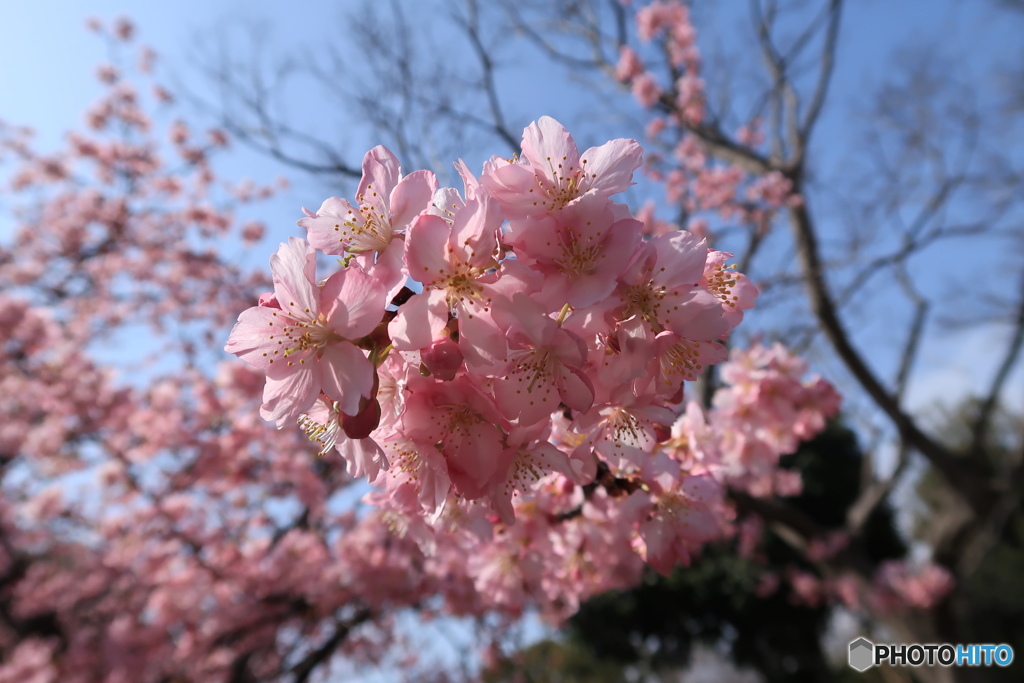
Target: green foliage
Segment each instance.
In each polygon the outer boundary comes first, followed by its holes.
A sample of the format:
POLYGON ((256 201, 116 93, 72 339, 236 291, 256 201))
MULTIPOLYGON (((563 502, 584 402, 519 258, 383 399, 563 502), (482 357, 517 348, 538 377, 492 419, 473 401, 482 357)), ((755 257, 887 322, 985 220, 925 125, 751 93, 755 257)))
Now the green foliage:
MULTIPOLYGON (((801 445, 797 452, 783 457, 780 462, 783 466, 800 471, 803 482, 802 494, 789 500, 792 505, 821 526, 831 529, 839 529, 844 526, 847 512, 862 492, 860 484, 864 458, 853 432, 835 422, 814 439, 801 445)), ((888 506, 879 506, 866 521, 862 535, 865 552, 872 563, 877 564, 884 560, 902 557, 906 552, 906 547, 895 527, 892 511, 888 506)))
MULTIPOLYGON (((785 585, 771 594, 760 596, 756 590, 765 572, 782 574, 790 567, 812 570, 799 554, 772 533, 767 533, 757 558, 741 558, 732 542, 710 545, 692 567, 679 569, 668 578, 650 574, 642 585, 632 590, 611 593, 589 600, 569 622, 566 633, 573 647, 589 653, 593 661, 618 666, 639 665, 643 670, 660 671, 681 668, 689 662, 694 646, 702 642, 725 652, 736 665, 755 668, 768 680, 791 683, 844 680, 853 670, 831 671, 819 644, 830 614, 826 605, 799 605, 785 585)), ((836 423, 782 462, 800 471, 805 484, 802 494, 790 500, 792 505, 824 528, 839 529, 845 521, 847 509, 857 499, 863 456, 851 431, 836 423)), ((867 554, 873 562, 901 556, 907 551, 894 526, 891 509, 883 506, 867 521, 867 554)))
MULTIPOLYGON (((971 529, 967 541, 967 557, 954 546, 938 546, 937 557, 960 568, 961 580, 941 614, 950 633, 959 643, 1005 643, 1012 646, 1016 654, 1013 665, 1006 668, 995 667, 973 671, 971 680, 998 683, 1024 680, 1024 565, 1024 507, 1019 496, 1014 504, 996 524, 971 529)), ((1014 469, 1024 447, 1021 417, 998 407, 993 412, 991 423, 978 444, 973 441, 973 431, 980 406, 980 401, 972 400, 950 409, 938 410, 939 433, 961 459, 987 476, 998 479, 1014 469)), ((920 507, 915 526, 917 535, 926 536, 931 528, 942 525, 944 516, 958 515, 957 498, 933 469, 927 469, 917 481, 916 492, 920 507)))
POLYGON ((624 663, 639 661, 647 663, 654 670, 683 666, 688 662, 693 646, 699 642, 712 644, 727 643, 734 662, 760 669, 771 676, 771 680, 815 681, 825 665, 818 644, 827 616, 826 609, 795 605, 783 590, 765 597, 758 597, 755 590, 763 568, 757 562, 739 557, 731 548, 721 545, 710 548, 693 567, 678 570, 666 578, 651 574, 643 585, 633 590, 604 595, 587 602, 569 625, 571 637, 598 657, 624 663))

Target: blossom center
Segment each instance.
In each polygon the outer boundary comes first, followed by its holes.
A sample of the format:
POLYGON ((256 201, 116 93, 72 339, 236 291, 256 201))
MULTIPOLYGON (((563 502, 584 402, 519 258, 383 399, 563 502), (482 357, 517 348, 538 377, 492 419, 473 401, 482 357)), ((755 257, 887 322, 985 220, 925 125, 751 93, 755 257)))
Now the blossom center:
POLYGON ((344 223, 351 231, 352 238, 346 250, 353 253, 360 253, 370 251, 383 251, 391 242, 393 235, 391 223, 386 213, 381 211, 379 205, 373 200, 378 196, 372 190, 372 186, 367 185, 367 192, 372 192, 372 197, 367 202, 365 194, 358 194, 356 198, 358 205, 358 216, 350 210, 348 220, 344 223))
MULTIPOLYGON (((283 323, 270 322, 271 331, 276 333, 269 335, 269 340, 276 342, 273 351, 265 352, 264 356, 271 356, 269 363, 282 358, 288 358, 294 354, 314 354, 330 344, 345 340, 327 325, 326 317, 322 314, 313 319, 309 308, 303 312, 311 317, 305 320, 292 317, 283 311, 274 311, 273 316, 278 319, 283 318, 283 323)), ((307 357, 300 357, 297 362, 304 365, 307 357)), ((287 364, 292 367, 296 361, 288 359, 287 364)), ((296 306, 293 301, 289 306, 296 306)))
POLYGON ((292 325, 284 327, 284 336, 285 356, 305 351, 318 351, 330 344, 343 341, 342 337, 331 329, 321 315, 318 319, 311 321, 295 321, 292 325))
POLYGON ((473 427, 483 422, 483 419, 467 405, 448 406, 447 411, 447 418, 444 430, 448 438, 455 436, 467 437, 471 436, 471 431, 473 427))
POLYGON ((547 466, 529 452, 519 451, 516 455, 513 464, 513 474, 509 483, 515 482, 515 486, 520 490, 526 491, 529 490, 547 474, 549 470, 547 466))
POLYGON ((548 173, 549 177, 545 178, 539 174, 534 175, 538 185, 548 197, 552 209, 559 209, 563 208, 572 201, 586 192, 586 186, 589 180, 596 177, 596 174, 588 174, 586 168, 587 160, 581 160, 578 168, 573 164, 568 163, 567 157, 563 156, 559 162, 547 156, 548 173))
POLYGON ((638 443, 642 437, 642 431, 639 420, 628 412, 622 409, 617 409, 608 417, 608 426, 614 440, 618 442, 623 442, 638 443))
MULTIPOLYGON (((668 491, 659 496, 656 505, 657 510, 669 516, 673 516, 693 508, 693 504, 689 499, 677 492, 673 491, 668 491)), ((684 520, 683 525, 689 526, 684 520)))
POLYGON ((482 298, 482 287, 476 280, 484 273, 481 269, 473 267, 467 264, 456 263, 444 286, 449 305, 453 307, 457 304, 482 298))
POLYGON ((419 473, 422 466, 423 462, 414 446, 410 446, 399 445, 395 447, 390 460, 396 471, 402 472, 408 475, 411 480, 415 481, 419 479, 419 473))
POLYGON ((530 378, 526 391, 532 392, 537 383, 550 384, 553 379, 549 351, 542 349, 528 349, 510 353, 514 366, 508 378, 513 375, 521 375, 524 380, 530 378))
POLYGON ((706 284, 707 289, 719 299, 724 305, 735 308, 739 297, 733 294, 733 290, 737 282, 737 275, 732 271, 736 266, 733 264, 728 266, 721 265, 716 267, 713 271, 705 274, 706 284))
POLYGON ((575 276, 592 275, 595 271, 595 265, 600 247, 591 243, 587 246, 578 240, 577 241, 570 232, 570 242, 562 244, 562 257, 559 264, 563 273, 570 274, 575 276))
POLYGON ((317 442, 321 447, 318 456, 324 456, 334 448, 342 431, 342 427, 339 418, 338 402, 334 402, 327 423, 322 424, 312 419, 306 414, 300 415, 297 420, 299 425, 303 430, 310 441, 317 442))
POLYGON ((686 340, 681 340, 664 351, 660 358, 660 364, 667 384, 673 384, 671 377, 675 375, 681 375, 685 379, 695 379, 695 376, 703 370, 703 364, 699 362, 698 347, 686 340))
POLYGON ((656 331, 660 331, 659 313, 663 305, 662 301, 666 295, 666 287, 655 284, 653 279, 643 284, 631 285, 626 290, 624 298, 630 313, 636 313, 656 331))

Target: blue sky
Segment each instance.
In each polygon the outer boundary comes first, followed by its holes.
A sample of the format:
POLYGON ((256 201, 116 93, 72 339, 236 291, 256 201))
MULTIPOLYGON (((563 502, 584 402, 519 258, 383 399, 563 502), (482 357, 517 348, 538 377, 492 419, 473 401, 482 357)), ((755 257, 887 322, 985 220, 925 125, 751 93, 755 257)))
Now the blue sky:
MULTIPOLYGON (((187 56, 197 36, 240 19, 266 20, 272 29, 270 44, 282 49, 298 46, 315 50, 320 41, 342 43, 351 40, 339 18, 340 12, 360 6, 356 1, 283 3, 273 1, 146 3, 121 0, 96 0, 86 3, 71 0, 7 3, 0 26, 0 119, 33 127, 43 148, 55 146, 64 130, 81 124, 81 111, 100 92, 93 75, 97 64, 107 59, 106 46, 84 28, 86 18, 93 15, 106 21, 128 15, 137 23, 140 40, 156 48, 162 63, 180 78, 188 78, 187 56)), ((824 174, 842 172, 846 154, 860 145, 851 122, 865 106, 869 87, 900 65, 902 50, 939 41, 954 58, 950 63, 950 78, 991 80, 997 76, 990 66, 994 60, 1020 51, 1020 35, 1024 34, 1024 16, 994 11, 994 0, 951 0, 891 2, 861 0, 847 3, 831 108, 827 110, 814 141, 823 151, 819 170, 824 174)), ((517 126, 548 112, 562 118, 573 129, 584 124, 589 103, 581 99, 579 86, 549 70, 540 73, 532 60, 521 60, 506 50, 498 56, 514 68, 502 81, 502 95, 517 126)), ((295 180, 292 189, 261 210, 271 227, 267 248, 252 257, 269 256, 275 243, 299 232, 293 224, 303 204, 314 207, 329 194, 349 195, 352 187, 326 189, 321 181, 311 181, 253 154, 238 151, 224 168, 225 174, 250 174, 263 182, 285 172, 295 180)), ((985 381, 990 339, 1000 331, 982 330, 958 336, 950 342, 927 349, 920 372, 936 375, 910 396, 916 403, 934 395, 932 387, 956 380, 957 390, 985 381)), ((887 318, 901 315, 898 308, 871 315, 857 332, 862 343, 877 348, 877 358, 896 358, 890 350, 897 340, 887 318)), ((717 40, 728 49, 743 45, 748 31, 741 12, 734 15, 720 14, 717 40)), ((960 254, 948 254, 934 273, 944 278, 946 268, 955 274, 960 254)), ((436 36, 425 36, 440 50, 446 47, 436 36)), ((487 154, 466 152, 469 160, 481 160, 487 154)), ((820 214, 828 216, 828 208, 819 203, 820 214)), ((377 141, 367 141, 358 149, 366 149, 377 141)), ((204 86, 189 80, 201 93, 204 86)))
POLYGON ((44 0, 40 2, 5 3, 0 30, 0 117, 34 126, 46 139, 80 122, 80 111, 98 92, 94 78, 95 66, 107 58, 105 44, 84 28, 87 18, 96 17, 106 22, 121 16, 130 17, 137 25, 141 40, 163 54, 169 63, 180 61, 187 52, 187 44, 199 31, 207 29, 223 18, 235 16, 268 16, 282 30, 298 33, 316 19, 315 7, 327 3, 296 3, 284 12, 281 4, 264 0, 245 2, 204 2, 188 0, 172 3, 93 0, 87 3, 70 0, 44 0))
MULTIPOLYGON (((353 0, 338 3, 319 1, 284 4, 270 0, 212 2, 185 0, 175 3, 146 3, 123 0, 93 0, 86 4, 75 0, 6 3, 0 23, 0 118, 33 126, 46 141, 80 121, 80 111, 98 92, 93 76, 95 66, 106 58, 105 46, 84 28, 86 17, 94 16, 105 20, 128 15, 138 24, 142 41, 153 46, 176 71, 183 71, 182 61, 189 52, 189 43, 200 33, 241 18, 267 20, 279 45, 315 45, 318 40, 344 42, 349 39, 337 18, 342 10, 359 5, 353 0)), ((892 3, 875 0, 862 0, 847 4, 835 88, 845 106, 855 99, 859 85, 870 83, 893 66, 895 49, 940 39, 964 59, 962 65, 972 70, 983 66, 990 56, 1017 50, 1024 21, 1007 21, 1007 15, 990 12, 988 0, 923 0, 892 3)), ((517 79, 515 93, 501 93, 514 109, 532 118, 553 109, 569 112, 564 102, 566 83, 545 72, 532 79, 517 79), (543 112, 523 112, 524 99, 530 105, 546 108, 543 112)), ((735 18, 736 35, 742 37, 740 15, 735 18)), ((822 135, 840 134, 839 130, 825 128, 822 135)))
MULTIPOLYGON (((154 47, 161 56, 161 66, 202 93, 204 85, 192 78, 187 58, 197 37, 242 19, 266 20, 271 28, 271 46, 284 50, 295 46, 315 50, 321 41, 343 44, 351 39, 338 15, 361 5, 357 2, 303 2, 286 5, 274 1, 146 3, 121 0, 96 0, 86 3, 69 0, 46 0, 38 2, 6 4, 0 24, 0 119, 33 127, 43 148, 55 146, 66 129, 80 125, 83 108, 100 93, 94 77, 96 65, 108 58, 105 44, 85 29, 85 18, 94 16, 106 21, 129 15, 138 26, 139 41, 154 47)), ((819 170, 824 174, 842 172, 845 155, 862 143, 853 133, 852 120, 865 105, 869 87, 900 65, 902 50, 939 41, 955 59, 951 63, 951 78, 993 79, 992 61, 1020 49, 1019 37, 1024 31, 1024 16, 996 12, 989 0, 951 0, 892 2, 861 0, 847 3, 831 106, 823 119, 814 141, 823 151, 819 170)), ((540 72, 536 63, 505 50, 498 58, 514 68, 501 80, 501 94, 516 127, 546 112, 562 118, 572 131, 585 123, 588 102, 580 97, 580 87, 549 70, 540 72)), ((299 232, 294 225, 301 205, 314 207, 329 194, 349 195, 352 187, 330 188, 237 148, 222 170, 227 175, 250 175, 263 182, 283 173, 292 177, 294 187, 260 210, 271 227, 267 248, 255 250, 251 258, 265 260, 277 242, 299 232)), ((992 330, 963 334, 948 343, 927 349, 920 372, 933 374, 911 398, 924 404, 935 386, 956 380, 959 389, 978 384, 989 375, 976 359, 985 358, 992 330), (977 349, 978 353, 952 353, 953 348, 977 349)), ((869 318, 858 332, 863 344, 878 347, 878 358, 895 357, 889 350, 897 340, 887 318, 901 313, 897 308, 869 318)), ((727 49, 742 47, 749 31, 744 12, 733 13, 716 13, 716 41, 727 49)), ((447 48, 436 35, 423 38, 440 50, 447 48)), ((468 151, 467 160, 482 160, 488 152, 468 151)), ((376 140, 354 141, 356 149, 368 149, 376 140)), ((953 272, 958 253, 945 260, 953 272)), ((819 203, 820 214, 828 215, 828 208, 819 203)))

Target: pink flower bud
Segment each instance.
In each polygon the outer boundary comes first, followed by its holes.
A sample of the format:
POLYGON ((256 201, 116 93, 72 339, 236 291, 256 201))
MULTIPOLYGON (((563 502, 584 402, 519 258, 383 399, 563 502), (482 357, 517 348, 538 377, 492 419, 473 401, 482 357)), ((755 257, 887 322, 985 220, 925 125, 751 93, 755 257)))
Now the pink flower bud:
POLYGON ((378 400, 374 397, 357 415, 353 416, 341 413, 341 422, 346 435, 351 439, 363 439, 368 437, 375 428, 379 425, 381 416, 381 408, 378 400))
POLYGON ((453 380, 463 363, 463 355, 459 348, 457 343, 447 336, 433 342, 431 346, 421 351, 421 359, 431 374, 442 380, 449 381, 453 380))

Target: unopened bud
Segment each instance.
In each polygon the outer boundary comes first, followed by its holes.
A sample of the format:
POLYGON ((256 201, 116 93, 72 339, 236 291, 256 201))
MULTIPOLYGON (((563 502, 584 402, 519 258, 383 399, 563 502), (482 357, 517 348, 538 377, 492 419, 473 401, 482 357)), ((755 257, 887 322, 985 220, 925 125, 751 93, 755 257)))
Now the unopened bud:
POLYGON ((435 341, 429 348, 421 351, 421 360, 431 374, 445 381, 453 380, 462 364, 464 359, 457 343, 447 337, 435 341))

